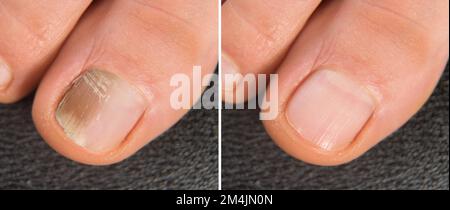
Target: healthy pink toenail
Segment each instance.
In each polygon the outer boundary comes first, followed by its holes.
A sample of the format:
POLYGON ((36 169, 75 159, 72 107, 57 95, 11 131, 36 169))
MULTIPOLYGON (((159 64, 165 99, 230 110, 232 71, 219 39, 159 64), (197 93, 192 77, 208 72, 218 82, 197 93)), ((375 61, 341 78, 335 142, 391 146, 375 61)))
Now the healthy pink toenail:
POLYGON ((342 149, 349 145, 355 138, 374 111, 375 104, 367 89, 343 74, 329 70, 319 70, 309 77, 294 94, 288 105, 287 112, 287 119, 291 125, 304 139, 325 150, 329 151, 342 149))

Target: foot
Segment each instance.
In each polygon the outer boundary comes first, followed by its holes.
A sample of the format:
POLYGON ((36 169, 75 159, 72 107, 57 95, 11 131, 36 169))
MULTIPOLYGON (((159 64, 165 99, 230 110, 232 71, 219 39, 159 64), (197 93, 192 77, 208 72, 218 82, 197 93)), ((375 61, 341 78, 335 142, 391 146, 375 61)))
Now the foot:
MULTIPOLYGON (((9 52, 0 51, 0 55, 7 64, 12 75, 7 88, 0 96, 3 102, 15 101, 31 90, 33 86, 24 86, 24 81, 32 80, 39 84, 33 107, 33 118, 37 129, 50 146, 65 156, 79 162, 96 165, 112 164, 128 157, 176 123, 187 111, 187 109, 173 110, 170 104, 170 94, 176 88, 169 85, 173 74, 182 73, 191 77, 193 65, 201 65, 203 74, 212 73, 217 62, 217 3, 213 1, 154 1, 136 0, 134 1, 95 1, 84 11, 90 2, 86 1, 80 9, 78 18, 70 17, 73 23, 65 32, 71 31, 54 60, 47 55, 42 57, 49 60, 30 63, 25 66, 32 68, 38 63, 53 63, 47 68, 43 66, 39 73, 47 72, 41 81, 35 74, 25 74, 20 68, 24 68, 21 53, 31 51, 29 57, 37 56, 38 46, 46 46, 41 36, 31 40, 26 49, 15 45, 8 46, 9 52)), ((44 21, 59 19, 54 17, 45 17, 53 11, 47 8, 45 12, 39 13, 32 20, 42 20, 45 27, 35 27, 20 28, 22 33, 38 29, 45 35, 63 36, 61 31, 49 33, 47 31, 60 26, 56 23, 44 21)), ((9 39, 5 44, 9 44, 13 39, 23 40, 13 31, 0 32, 0 40, 9 39)), ((11 14, 11 18, 18 21, 17 27, 21 26, 21 21, 11 14)), ((66 9, 74 7, 65 3, 62 7, 66 9)), ((19 10, 11 6, 8 10, 14 11, 19 10)), ((49 55, 55 55, 57 50, 53 50, 49 55)), ((33 27, 35 22, 29 22, 33 27)), ((55 37, 48 40, 55 41, 55 37)), ((38 70, 28 70, 34 72, 38 70)))
MULTIPOLYGON (((292 156, 310 163, 321 165, 337 165, 351 161, 364 153, 402 125, 424 104, 434 88, 448 59, 449 34, 448 23, 449 18, 448 1, 422 1, 418 0, 402 1, 304 1, 286 0, 282 2, 264 1, 256 5, 249 1, 229 0, 222 5, 222 72, 246 74, 274 73, 278 74, 278 114, 275 120, 264 121, 265 128, 279 146, 292 156)), ((223 94, 236 91, 239 83, 234 82, 231 87, 222 90, 223 94)), ((230 98, 224 97, 223 100, 230 102, 230 98)), ((269 85, 268 93, 273 86, 269 85)))

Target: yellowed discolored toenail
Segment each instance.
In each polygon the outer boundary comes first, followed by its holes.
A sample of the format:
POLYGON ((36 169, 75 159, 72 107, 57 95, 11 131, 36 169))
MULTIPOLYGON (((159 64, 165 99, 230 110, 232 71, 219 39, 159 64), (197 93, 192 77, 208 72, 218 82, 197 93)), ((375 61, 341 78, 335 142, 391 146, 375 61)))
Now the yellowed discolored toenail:
POLYGON ((144 97, 137 88, 130 84, 125 80, 112 73, 106 71, 93 69, 95 70, 88 70, 75 80, 73 84, 65 94, 56 111, 56 118, 59 124, 63 129, 68 137, 72 139, 75 143, 87 149, 92 152, 103 152, 112 149, 120 144, 126 137, 140 118, 146 108, 148 103, 144 97))

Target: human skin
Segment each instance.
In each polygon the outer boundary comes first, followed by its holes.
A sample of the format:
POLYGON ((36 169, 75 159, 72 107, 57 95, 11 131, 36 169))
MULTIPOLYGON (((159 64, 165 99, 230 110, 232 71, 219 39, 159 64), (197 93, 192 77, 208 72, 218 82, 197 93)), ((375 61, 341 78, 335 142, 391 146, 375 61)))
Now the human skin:
MULTIPOLYGON (((319 165, 338 165, 355 159, 405 123, 422 105, 430 95, 448 59, 448 1, 441 0, 427 1, 420 0, 398 1, 329 1, 261 0, 257 5, 248 0, 229 0, 222 5, 222 52, 231 64, 223 72, 253 73, 277 73, 279 77, 279 112, 275 120, 264 122, 266 129, 280 147, 296 158, 319 165)), ((84 163, 97 165, 112 164, 130 156, 179 120, 186 110, 173 110, 169 104, 169 97, 174 88, 169 86, 170 77, 176 73, 184 73, 191 76, 192 65, 201 65, 203 75, 212 72, 217 61, 217 1, 95 1, 73 1, 69 3, 56 0, 36 1, 0 1, 0 27, 8 30, 0 30, 0 103, 13 103, 30 92, 39 84, 33 108, 33 118, 39 132, 54 149, 71 159, 84 163), (89 143, 103 136, 118 137, 101 145, 89 143), (114 99, 114 104, 105 101, 103 96, 114 99), (69 96, 90 96, 76 100, 69 96), (90 117, 80 117, 93 112, 98 114, 90 117), (93 87, 89 81, 95 81, 101 84, 93 87), (75 119, 72 113, 80 113, 75 119), (78 110, 70 107, 85 107, 78 110)))
MULTIPOLYGON (((193 65, 202 65, 202 75, 213 72, 217 63, 217 18, 218 2, 197 0, 181 1, 139 1, 96 1, 92 3, 74 27, 49 68, 44 70, 45 74, 36 93, 32 113, 34 122, 38 131, 49 145, 64 156, 82 163, 96 165, 105 165, 118 162, 128 157, 176 123, 188 111, 185 109, 173 110, 170 105, 170 94, 176 88, 170 86, 170 78, 177 73, 182 73, 191 77, 193 65), (109 136, 114 142, 108 143, 109 136), (78 112, 80 116, 72 117, 78 112), (96 144, 97 139, 102 145, 96 144)), ((15 101, 33 89, 28 86, 19 87, 9 86, 0 99, 1 103, 15 101)), ((20 65, 10 65, 14 78, 11 84, 15 84, 18 77, 35 77, 32 75, 19 74, 15 68, 20 65)), ((41 8, 43 13, 49 13, 52 8, 41 8)), ((3 58, 9 63, 15 62, 13 58, 3 58)), ((51 4, 65 4, 65 2, 56 0, 51 4)), ((21 1, 25 5, 31 2, 21 1)), ((44 25, 50 28, 54 25, 44 25)))
MULTIPOLYGON (((401 126, 425 103, 433 90, 441 74, 448 59, 448 22, 449 16, 448 1, 423 1, 419 0, 399 1, 332 1, 322 2, 315 10, 318 1, 302 1, 303 12, 287 10, 281 16, 278 9, 264 9, 271 1, 249 7, 250 1, 228 0, 222 6, 222 38, 222 50, 238 69, 224 69, 223 73, 236 72, 243 74, 250 73, 275 73, 279 75, 278 98, 279 102, 277 119, 263 121, 265 128, 276 143, 286 152, 296 158, 316 165, 339 165, 350 161, 363 154, 401 126), (293 40, 292 30, 287 32, 283 25, 289 25, 292 16, 310 17, 293 40), (262 37, 248 42, 230 35, 239 28, 250 28, 241 37, 262 37), (263 15, 281 19, 268 21, 257 17, 263 15), (285 32, 291 41, 286 44, 285 32), (260 51, 251 51, 259 46, 260 51)), ((295 8, 300 4, 296 1, 278 1, 280 7, 295 8)), ((297 21, 292 25, 300 25, 297 21)))
POLYGON ((10 72, 0 71, 0 103, 12 103, 17 101, 32 91, 38 84, 49 66, 56 56, 58 51, 80 17, 89 5, 91 0, 69 1, 65 2, 52 0, 32 1, 11 1, 0 1, 0 38, 0 65, 9 69, 10 72))

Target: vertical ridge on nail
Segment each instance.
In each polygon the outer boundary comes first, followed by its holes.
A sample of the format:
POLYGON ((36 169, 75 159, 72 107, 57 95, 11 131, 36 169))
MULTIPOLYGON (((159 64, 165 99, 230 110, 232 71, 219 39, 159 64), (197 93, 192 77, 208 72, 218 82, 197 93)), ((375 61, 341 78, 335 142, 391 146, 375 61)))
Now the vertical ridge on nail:
POLYGON ((93 69, 85 72, 76 79, 59 104, 56 111, 56 119, 68 137, 79 145, 94 151, 106 150, 119 144, 126 136, 140 117, 146 106, 146 101, 136 88, 114 74, 106 71, 93 69))

